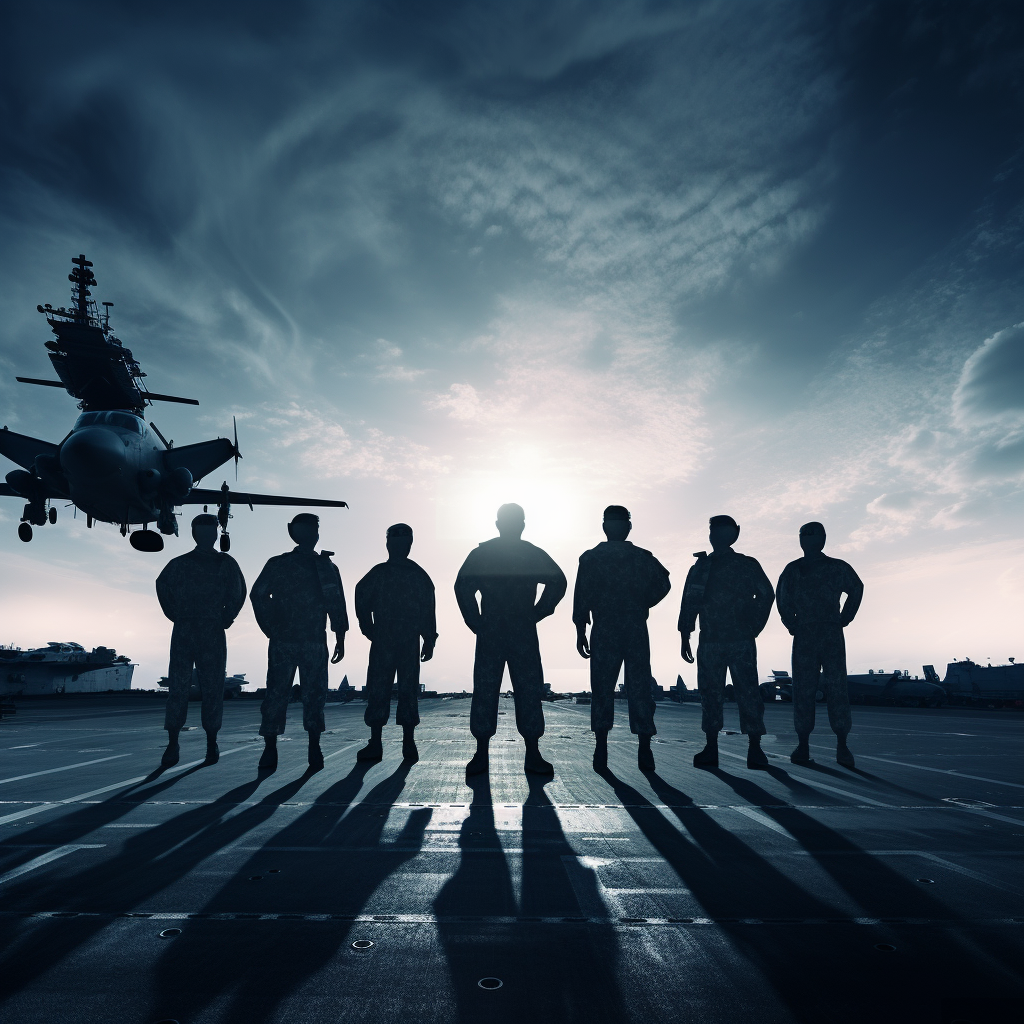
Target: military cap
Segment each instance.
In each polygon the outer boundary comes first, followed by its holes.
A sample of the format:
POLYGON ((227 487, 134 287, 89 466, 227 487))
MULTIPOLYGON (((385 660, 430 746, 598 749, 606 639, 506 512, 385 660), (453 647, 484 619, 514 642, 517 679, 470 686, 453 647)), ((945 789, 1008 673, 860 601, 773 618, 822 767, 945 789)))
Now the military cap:
POLYGON ((739 531, 739 526, 731 516, 725 515, 717 515, 711 517, 708 524, 712 527, 719 526, 730 526, 739 531))
POLYGON ((403 536, 407 536, 411 537, 413 535, 413 531, 411 527, 404 523, 398 523, 389 527, 386 532, 386 537, 403 536))
POLYGON ((315 514, 306 512, 302 512, 295 515, 289 525, 290 526, 305 524, 319 527, 319 517, 315 514))
POLYGON ((818 533, 817 534, 826 535, 825 527, 819 522, 810 522, 801 526, 799 533, 801 535, 818 533))
POLYGON ((194 517, 191 523, 192 528, 200 526, 207 526, 218 527, 218 520, 216 515, 204 513, 194 517))
POLYGON ((631 517, 629 511, 624 506, 616 505, 610 505, 604 510, 603 517, 605 521, 630 521, 631 517))

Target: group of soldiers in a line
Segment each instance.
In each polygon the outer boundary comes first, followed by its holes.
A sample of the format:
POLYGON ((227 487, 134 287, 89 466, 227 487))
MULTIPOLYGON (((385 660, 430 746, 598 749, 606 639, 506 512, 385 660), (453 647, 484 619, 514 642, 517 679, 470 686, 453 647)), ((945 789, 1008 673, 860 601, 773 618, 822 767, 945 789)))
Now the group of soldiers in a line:
MULTIPOLYGON (((748 738, 747 767, 756 769, 769 765, 759 739, 765 733, 755 645, 776 600, 781 619, 793 637, 792 669, 794 723, 799 742, 790 759, 808 762, 817 691, 823 689, 840 765, 855 766, 846 739, 851 727, 843 629, 857 615, 864 584, 846 562, 824 555, 825 528, 816 522, 801 526, 799 540, 804 556, 786 565, 775 591, 756 559, 733 551, 741 529, 730 516, 710 518, 711 553, 699 552, 685 580, 678 623, 683 659, 694 662, 689 638, 701 620, 696 662, 706 746, 692 759, 697 767, 717 767, 727 669, 731 677, 742 731, 748 738)), ((565 574, 544 550, 522 539, 526 516, 520 506, 506 503, 497 512, 498 537, 480 544, 465 560, 455 582, 456 599, 467 627, 476 635, 470 727, 478 746, 466 770, 469 775, 487 772, 489 740, 496 733, 501 682, 507 665, 513 688, 517 728, 526 743, 525 771, 550 775, 554 770, 541 754, 544 684, 536 623, 552 614, 568 588, 565 574)), ((638 767, 653 771, 654 702, 647 621, 650 610, 670 592, 669 572, 651 553, 630 543, 631 515, 623 506, 608 506, 602 523, 607 540, 581 555, 572 608, 579 654, 590 661, 595 770, 607 768, 607 738, 614 720, 614 689, 623 666, 630 730, 638 737, 638 767)), ((277 767, 277 737, 284 732, 287 706, 298 670, 311 769, 323 768, 321 737, 328 684, 327 620, 336 638, 331 663, 342 660, 349 623, 341 578, 328 550, 317 553, 319 518, 302 512, 287 527, 296 548, 269 559, 249 595, 257 622, 269 640, 267 683, 260 730, 266 744, 258 767, 269 772, 277 767)), ((192 521, 196 549, 169 562, 155 582, 160 605, 172 623, 164 766, 176 765, 194 665, 202 692, 202 724, 207 736, 207 763, 217 762, 226 664, 226 632, 245 603, 247 585, 235 560, 215 550, 217 517, 201 514, 192 521)), ((414 535, 409 525, 397 524, 387 530, 388 560, 373 567, 355 587, 355 608, 361 632, 370 640, 364 719, 372 734, 357 759, 376 763, 383 758, 382 731, 390 716, 391 693, 397 678, 396 723, 403 728, 403 758, 417 761, 419 664, 431 660, 437 638, 434 587, 429 575, 409 557, 414 535)))

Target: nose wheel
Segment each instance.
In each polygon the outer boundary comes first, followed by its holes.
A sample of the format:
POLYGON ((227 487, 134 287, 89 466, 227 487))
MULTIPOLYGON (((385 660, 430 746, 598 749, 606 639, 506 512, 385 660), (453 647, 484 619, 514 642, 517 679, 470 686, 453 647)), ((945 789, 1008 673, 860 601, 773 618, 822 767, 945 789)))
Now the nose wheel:
POLYGON ((33 531, 31 525, 26 522, 19 523, 18 531, 18 535, 21 540, 26 543, 31 541, 33 537, 33 531))
POLYGON ((226 552, 230 551, 230 537, 228 533, 222 533, 220 537, 219 544, 220 549, 222 552, 226 552))
POLYGON ((57 509, 51 506, 48 511, 48 519, 50 524, 56 524, 57 518, 57 509))

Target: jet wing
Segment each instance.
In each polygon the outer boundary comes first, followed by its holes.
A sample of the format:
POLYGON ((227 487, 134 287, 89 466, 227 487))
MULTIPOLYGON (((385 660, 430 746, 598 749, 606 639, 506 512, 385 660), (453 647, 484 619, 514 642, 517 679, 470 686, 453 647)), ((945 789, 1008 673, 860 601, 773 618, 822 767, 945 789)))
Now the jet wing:
POLYGON ((274 495, 264 495, 230 490, 194 488, 180 504, 198 504, 219 505, 225 498, 233 504, 262 505, 291 506, 333 507, 348 507, 347 502, 336 500, 325 500, 274 495))
POLYGON ((17 492, 6 483, 0 483, 0 496, 20 497, 17 492))
POLYGON ((0 431, 0 453, 27 470, 31 470, 36 458, 40 455, 57 455, 59 446, 55 444, 11 431, 5 426, 0 431))
POLYGON ((162 453, 164 465, 169 471, 182 467, 189 469, 194 480, 198 480, 227 462, 236 455, 236 448, 230 440, 223 438, 216 439, 185 446, 171 448, 162 453))

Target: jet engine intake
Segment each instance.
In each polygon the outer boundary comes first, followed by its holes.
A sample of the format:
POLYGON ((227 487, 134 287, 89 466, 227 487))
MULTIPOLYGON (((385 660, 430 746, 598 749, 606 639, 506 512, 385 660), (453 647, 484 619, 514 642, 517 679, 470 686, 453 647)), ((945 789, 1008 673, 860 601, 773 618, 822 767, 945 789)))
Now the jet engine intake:
POLYGON ((6 483, 19 495, 26 498, 39 501, 45 498, 45 487, 43 481, 29 472, 20 469, 12 471, 6 475, 6 483))

